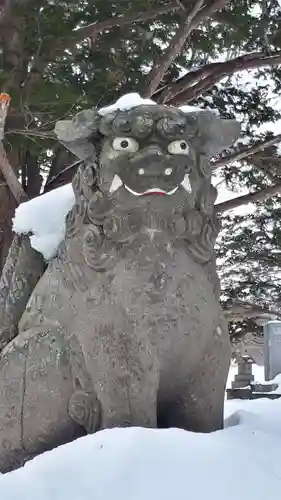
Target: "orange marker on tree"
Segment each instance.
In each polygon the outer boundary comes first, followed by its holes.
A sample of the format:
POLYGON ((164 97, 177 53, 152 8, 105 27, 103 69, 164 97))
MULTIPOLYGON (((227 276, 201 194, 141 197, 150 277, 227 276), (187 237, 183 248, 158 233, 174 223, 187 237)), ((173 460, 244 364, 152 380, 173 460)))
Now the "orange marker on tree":
POLYGON ((3 140, 4 136, 4 130, 5 122, 9 105, 11 100, 11 97, 6 93, 0 93, 0 140, 3 140))

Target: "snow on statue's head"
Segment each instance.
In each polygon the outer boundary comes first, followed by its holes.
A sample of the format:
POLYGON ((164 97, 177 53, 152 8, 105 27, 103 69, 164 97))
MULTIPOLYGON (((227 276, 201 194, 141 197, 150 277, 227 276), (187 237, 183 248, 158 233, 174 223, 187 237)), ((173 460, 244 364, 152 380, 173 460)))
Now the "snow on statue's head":
POLYGON ((178 195, 193 197, 204 181, 210 183, 211 174, 210 157, 231 145, 238 137, 240 128, 237 122, 232 120, 220 120, 211 111, 192 110, 188 107, 178 108, 155 104, 148 100, 143 101, 139 96, 133 105, 131 101, 129 106, 120 105, 120 100, 114 105, 100 110, 92 109, 80 112, 73 119, 57 122, 55 132, 59 139, 63 143, 80 158, 89 161, 94 160, 99 188, 107 196, 120 201, 127 202, 141 198, 178 195))

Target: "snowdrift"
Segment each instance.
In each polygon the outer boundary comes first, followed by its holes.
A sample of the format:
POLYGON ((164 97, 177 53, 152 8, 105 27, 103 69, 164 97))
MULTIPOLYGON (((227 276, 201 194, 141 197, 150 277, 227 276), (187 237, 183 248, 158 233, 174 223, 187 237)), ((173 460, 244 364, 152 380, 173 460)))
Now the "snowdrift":
POLYGON ((8 474, 0 476, 0 500, 169 500, 173 499, 194 500, 280 500, 281 482, 281 462, 280 458, 281 442, 281 401, 260 400, 256 401, 231 401, 226 403, 226 429, 206 435, 192 433, 177 429, 157 430, 138 428, 115 429, 102 431, 94 435, 85 437, 40 456, 28 463, 23 468, 8 474))

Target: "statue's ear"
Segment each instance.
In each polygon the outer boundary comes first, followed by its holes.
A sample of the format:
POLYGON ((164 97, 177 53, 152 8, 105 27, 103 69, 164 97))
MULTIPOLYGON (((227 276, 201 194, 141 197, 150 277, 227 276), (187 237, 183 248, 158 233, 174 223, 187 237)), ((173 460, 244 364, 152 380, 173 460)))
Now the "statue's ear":
POLYGON ((71 120, 60 120, 56 122, 54 132, 60 142, 68 149, 80 159, 84 160, 94 155, 95 149, 92 140, 98 137, 99 131, 99 126, 100 118, 96 109, 92 109, 84 110, 75 115, 71 120))
POLYGON ((210 111, 200 111, 196 116, 200 140, 200 149, 203 150, 206 155, 210 157, 218 154, 232 145, 240 137, 241 125, 235 120, 226 120, 218 118, 215 114, 210 111))

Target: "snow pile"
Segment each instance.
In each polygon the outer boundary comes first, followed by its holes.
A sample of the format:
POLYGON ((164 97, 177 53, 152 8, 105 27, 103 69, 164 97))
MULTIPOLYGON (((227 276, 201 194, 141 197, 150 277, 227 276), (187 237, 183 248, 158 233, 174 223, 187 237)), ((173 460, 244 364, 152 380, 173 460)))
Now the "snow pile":
POLYGON ((259 400, 255 401, 230 401, 226 403, 226 429, 206 435, 192 433, 177 429, 157 430, 138 428, 116 429, 102 431, 94 435, 88 436, 37 457, 23 468, 0 477, 0 499, 7 500, 157 500, 185 499, 210 500, 279 500, 281 488, 281 463, 280 459, 281 439, 281 401, 259 400))
MULTIPOLYGON (((156 105, 157 103, 150 99, 144 99, 137 93, 129 93, 119 98, 114 104, 99 109, 99 115, 104 116, 109 113, 119 110, 123 111, 132 109, 135 107, 142 105, 156 105)), ((195 112, 202 111, 200 108, 187 105, 178 107, 178 109, 185 113, 195 112)))
MULTIPOLYGON (((157 500, 185 499, 210 500, 280 500, 281 476, 280 449, 281 445, 281 399, 273 401, 266 399, 248 401, 234 400, 225 402, 225 429, 211 434, 197 434, 177 429, 158 430, 135 428, 105 430, 83 438, 44 454, 27 463, 23 468, 8 474, 0 476, 0 499, 7 500, 157 500)), ((255 374, 263 381, 262 367, 253 366, 255 374)), ((229 383, 234 377, 237 366, 232 364, 229 376, 229 383)))
POLYGON ((120 97, 114 104, 99 109, 98 113, 102 116, 103 116, 109 113, 114 112, 118 110, 122 110, 123 111, 132 109, 135 107, 142 105, 155 105, 157 104, 153 101, 149 99, 144 99, 137 93, 130 93, 120 97))
POLYGON ((75 198, 71 183, 48 193, 21 204, 16 210, 13 222, 13 230, 19 234, 25 234, 32 233, 30 239, 32 247, 43 254, 46 260, 53 258, 56 254, 59 245, 64 238, 65 230, 65 217, 74 204, 75 198))
MULTIPOLYGON (((184 113, 199 112, 201 112, 205 110, 198 107, 188 105, 184 105, 177 108, 184 113)), ((213 111, 212 109, 211 111, 213 111)))

